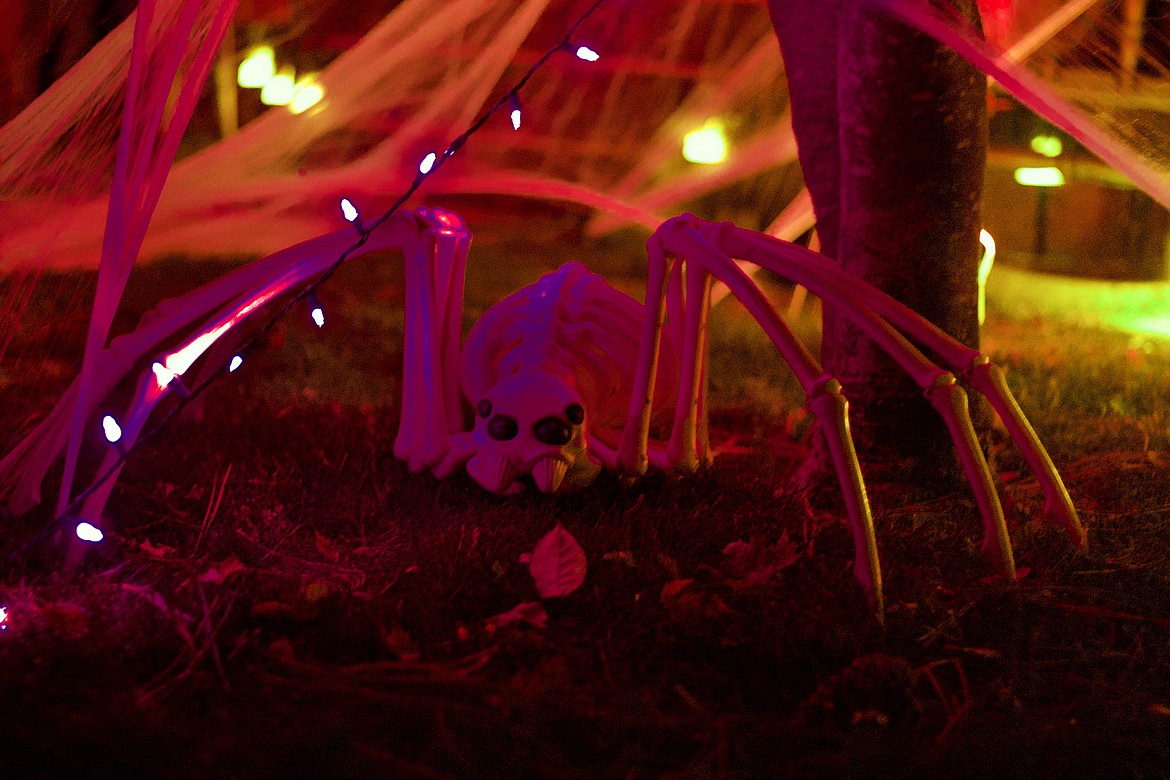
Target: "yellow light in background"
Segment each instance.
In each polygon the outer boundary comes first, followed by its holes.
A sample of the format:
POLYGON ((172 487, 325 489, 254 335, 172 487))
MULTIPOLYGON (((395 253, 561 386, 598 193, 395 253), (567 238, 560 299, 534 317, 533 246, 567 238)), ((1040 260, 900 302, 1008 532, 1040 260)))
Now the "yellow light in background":
POLYGON ((269 46, 260 46, 250 52, 246 58, 238 65, 237 78, 239 86, 246 88, 263 88, 275 74, 275 60, 273 48, 269 46))
POLYGON ((289 106, 290 111, 295 114, 300 114, 320 102, 324 95, 324 88, 316 82, 314 76, 307 76, 296 82, 289 106))
POLYGON ((277 106, 288 105, 293 100, 295 89, 294 72, 289 69, 275 75, 263 86, 260 96, 261 102, 270 106, 277 106))
POLYGON ((1048 187, 1062 186, 1065 182, 1062 172, 1057 167, 1022 167, 1015 170, 1014 177, 1016 182, 1025 186, 1048 187))
POLYGON ((1046 135, 1037 135, 1031 139, 1030 145, 1033 151, 1046 157, 1053 158, 1057 157, 1063 152, 1063 146, 1061 141, 1058 137, 1046 135))
POLYGON ((684 137, 682 155, 687 161, 699 164, 717 164, 723 162, 727 156, 728 147, 721 123, 708 121, 702 128, 689 132, 684 137))

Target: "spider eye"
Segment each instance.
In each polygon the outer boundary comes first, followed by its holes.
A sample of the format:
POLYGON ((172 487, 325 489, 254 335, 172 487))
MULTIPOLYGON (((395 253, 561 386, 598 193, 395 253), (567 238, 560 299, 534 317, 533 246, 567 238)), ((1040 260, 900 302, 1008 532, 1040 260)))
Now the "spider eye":
POLYGON ((478 403, 477 408, 477 412, 480 417, 485 418, 490 416, 493 408, 490 400, 485 398, 478 403))
POLYGON ((537 440, 546 444, 560 446, 568 443, 571 439, 572 432, 569 426, 563 421, 555 417, 545 417, 536 424, 534 431, 537 440))
POLYGON ((490 437, 495 440, 500 441, 507 441, 515 438, 519 430, 517 422, 515 418, 505 415, 497 415, 488 422, 487 430, 490 437))
POLYGON ((568 405, 565 410, 565 415, 569 422, 575 425, 579 425, 584 421, 585 413, 584 409, 582 405, 574 402, 568 405))

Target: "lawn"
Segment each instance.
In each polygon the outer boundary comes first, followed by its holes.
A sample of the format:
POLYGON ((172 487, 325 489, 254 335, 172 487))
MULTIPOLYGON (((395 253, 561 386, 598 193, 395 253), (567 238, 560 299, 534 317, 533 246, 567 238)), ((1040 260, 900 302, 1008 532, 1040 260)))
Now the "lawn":
MULTIPOLYGON (((74 572, 63 572, 44 509, 19 519, 0 514, 0 604, 8 613, 0 641, 0 777, 784 777, 1170 777, 1170 343, 1036 319, 1017 321, 993 305, 983 339, 1057 463, 1088 528, 1090 547, 1079 552, 1041 518, 1038 485, 998 430, 987 436, 1021 573, 1016 584, 996 580, 978 554, 980 526, 969 494, 935 496, 906 485, 871 485, 889 607, 880 626, 852 577, 852 539, 838 510, 795 493, 788 478, 805 450, 808 424, 796 385, 756 327, 733 302, 713 312, 712 437, 722 454, 695 476, 652 475, 632 485, 607 475, 578 495, 495 497, 461 474, 440 482, 393 459, 401 371, 402 281, 398 261, 390 257, 347 265, 322 292, 328 324, 320 331, 296 308, 246 364, 132 456, 109 505, 110 534, 74 572), (541 597, 532 573, 537 543, 559 525, 580 546, 587 567, 582 585, 566 595, 541 597)), ((47 410, 77 370, 91 276, 46 276, 0 371, 0 425, 9 445, 47 410)), ((499 239, 471 247, 466 323, 495 300, 564 260, 583 259, 630 291, 639 291, 637 244, 618 240, 550 260, 499 239)), ((224 266, 173 260, 136 270, 118 327, 130 327, 153 302, 220 273, 224 266)), ((811 307, 798 329, 815 338, 811 307)), ((764 282, 783 302, 785 286, 764 282)))

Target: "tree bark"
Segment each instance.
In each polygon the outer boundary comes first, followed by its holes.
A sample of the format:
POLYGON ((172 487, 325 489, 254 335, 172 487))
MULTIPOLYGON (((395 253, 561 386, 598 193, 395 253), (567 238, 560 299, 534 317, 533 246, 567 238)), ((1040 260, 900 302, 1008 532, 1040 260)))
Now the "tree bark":
MULTIPOLYGON (((984 75, 941 44, 902 25, 863 0, 770 0, 769 6, 786 65, 799 158, 816 212, 822 250, 849 271, 902 301, 964 343, 978 347, 977 284, 981 196, 987 144, 986 89, 984 75)), ((895 481, 933 479, 950 482, 959 471, 946 430, 912 381, 838 309, 824 306, 822 357, 826 370, 841 381, 851 405, 851 424, 858 451, 873 477, 895 481)), ((951 0, 969 18, 978 18, 974 0, 951 0)), ((827 467, 827 453, 818 445, 813 460, 827 467)))

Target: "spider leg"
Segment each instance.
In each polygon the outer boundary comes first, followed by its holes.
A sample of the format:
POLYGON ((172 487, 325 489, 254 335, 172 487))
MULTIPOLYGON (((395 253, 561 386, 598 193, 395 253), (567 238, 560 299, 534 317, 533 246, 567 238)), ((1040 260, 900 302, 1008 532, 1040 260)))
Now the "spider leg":
MULTIPOLYGON (((689 215, 664 222, 648 243, 649 265, 645 338, 657 339, 661 331, 663 276, 668 265, 667 252, 687 264, 688 275, 681 385, 679 400, 686 407, 677 416, 671 442, 677 434, 682 442, 668 448, 668 456, 680 450, 687 462, 697 462, 696 420, 700 407, 699 403, 702 363, 697 351, 705 347, 705 337, 698 332, 705 328, 707 308, 703 303, 709 291, 712 275, 724 283, 751 313, 793 371, 807 396, 810 409, 827 429, 830 452, 842 490, 855 545, 855 575, 881 619, 885 615, 879 559, 870 509, 848 424, 848 404, 837 381, 826 375, 806 347, 797 339, 761 291, 739 267, 690 226, 689 215)), ((622 445, 636 451, 645 462, 648 434, 641 415, 647 415, 650 395, 645 388, 653 373, 657 344, 643 342, 636 375, 635 392, 631 400, 630 419, 622 445)))
POLYGON ((670 438, 666 450, 667 461, 673 467, 693 472, 706 457, 707 444, 705 440, 700 443, 699 422, 701 417, 702 389, 705 383, 707 347, 707 326, 710 304, 711 275, 702 270, 676 263, 673 270, 668 295, 676 300, 673 313, 682 308, 683 331, 679 386, 670 438), (682 288, 685 283, 685 299, 682 288))
POLYGON ((706 223, 700 228, 706 235, 718 234, 713 240, 730 254, 747 259, 807 287, 816 294, 834 300, 842 300, 855 311, 869 309, 887 323, 937 354, 952 371, 963 376, 970 386, 986 398, 1003 422, 1015 444, 1032 469, 1045 496, 1044 516, 1064 528, 1075 547, 1084 548, 1087 537, 1070 497, 1051 459, 1008 388, 1002 371, 980 352, 961 343, 903 304, 843 270, 823 256, 787 242, 725 224, 706 223))
POLYGON ((403 246, 405 306, 402 399, 399 431, 393 450, 396 457, 407 462, 411 472, 438 465, 447 454, 449 434, 462 428, 462 411, 459 398, 458 371, 458 354, 461 329, 464 274, 469 236, 455 216, 447 212, 420 210, 419 217, 429 222, 429 227, 403 246))

